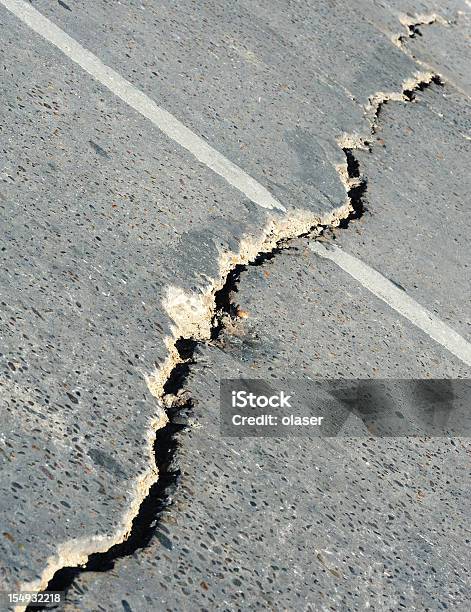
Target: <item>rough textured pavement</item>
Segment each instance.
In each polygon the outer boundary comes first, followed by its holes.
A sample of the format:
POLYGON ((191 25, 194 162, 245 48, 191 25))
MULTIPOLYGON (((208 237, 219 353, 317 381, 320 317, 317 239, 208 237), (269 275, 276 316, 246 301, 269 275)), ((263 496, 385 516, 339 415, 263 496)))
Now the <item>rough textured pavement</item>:
MULTIPOLYGON (((339 439, 329 440, 220 438, 219 382, 221 378, 283 379, 306 376, 353 378, 443 378, 469 377, 471 371, 331 263, 309 251, 309 240, 299 240, 273 258, 242 272, 230 301, 243 317, 227 320, 225 332, 211 344, 198 349, 183 389, 193 400, 191 427, 180 434, 173 469, 181 470, 181 484, 174 493, 173 504, 163 512, 150 546, 118 561, 106 574, 84 572, 71 588, 66 609, 129 610, 251 609, 328 610, 468 609, 470 596, 469 547, 466 526, 469 520, 469 445, 466 439, 339 439)), ((420 93, 413 104, 391 104, 383 108, 371 152, 357 153, 362 171, 368 176, 367 214, 330 234, 329 239, 358 255, 469 337, 469 272, 471 260, 466 238, 465 200, 470 187, 465 160, 469 152, 464 135, 469 134, 467 99, 444 86, 435 85, 420 93), (446 298, 453 277, 453 300, 446 298), (408 176, 408 182, 396 181, 398 176, 408 176)))
POLYGON ((370 152, 358 151, 356 156, 362 172, 368 179, 367 204, 368 212, 350 232, 337 232, 338 244, 403 287, 409 295, 447 322, 470 341, 471 337, 471 324, 469 303, 471 280, 471 254, 468 244, 469 195, 471 188, 471 149, 469 140, 471 131, 471 101, 445 83, 441 86, 434 84, 418 95, 413 103, 401 105, 391 103, 384 106, 370 152))
MULTIPOLYGON (((0 209, 2 216, 2 428, 0 440, 2 529, 0 575, 6 588, 45 587, 55 568, 83 563, 89 553, 106 549, 123 538, 156 473, 151 450, 155 428, 166 420, 158 399, 176 354, 172 342, 181 335, 208 340, 214 290, 220 287, 228 270, 284 236, 294 236, 346 213, 346 149, 370 140, 371 152, 354 151, 361 171, 368 179, 367 215, 335 236, 340 245, 379 270, 469 340, 469 257, 466 200, 469 189, 469 62, 465 53, 469 27, 466 3, 377 2, 341 3, 175 3, 74 4, 34 2, 35 7, 268 189, 287 210, 286 214, 261 208, 185 151, 0 5, 2 63, 4 67, 0 209), (407 102, 402 92, 435 75, 443 77, 407 102)), ((469 376, 469 369, 338 270, 302 248, 275 257, 268 281, 257 266, 241 277, 237 299, 249 313, 248 331, 223 336, 224 346, 200 346, 188 385, 201 427, 182 434, 178 459, 183 471, 180 501, 166 512, 152 545, 103 575, 83 574, 71 590, 69 606, 85 609, 221 608, 320 605, 361 609, 374 600, 379 608, 465 606, 469 598, 462 527, 466 521, 467 460, 461 441, 339 441, 314 447, 294 441, 247 444, 247 449, 220 440, 216 421, 219 377, 233 371, 260 376, 308 370, 324 376, 469 376), (361 528, 358 517, 370 486, 377 504, 361 528), (267 506, 263 526, 249 498, 254 485, 267 506), (359 446, 376 457, 377 473, 360 458, 359 446), (391 536, 384 515, 389 507, 400 525, 391 536), (345 549, 349 539, 357 559, 349 570, 345 549), (384 488, 385 470, 401 474, 384 488), (341 581, 349 573, 357 578, 352 588, 341 581), (357 528, 351 536, 343 508, 357 528), (317 524, 312 539, 302 529, 317 524)))
POLYGON ((409 438, 377 439, 368 437, 325 440, 222 438, 219 429, 219 382, 221 378, 281 378, 306 376, 345 377, 470 377, 470 371, 367 292, 329 262, 317 258, 302 241, 294 251, 286 251, 265 264, 241 274, 238 293, 234 297, 248 318, 240 320, 215 343, 198 349, 185 388, 194 401, 190 428, 180 434, 174 469, 181 469, 181 479, 171 506, 164 511, 149 547, 115 562, 114 568, 104 573, 82 573, 68 596, 67 610, 243 610, 247 609, 290 610, 443 609, 466 610, 470 595, 467 532, 469 516, 469 445, 466 440, 409 438))

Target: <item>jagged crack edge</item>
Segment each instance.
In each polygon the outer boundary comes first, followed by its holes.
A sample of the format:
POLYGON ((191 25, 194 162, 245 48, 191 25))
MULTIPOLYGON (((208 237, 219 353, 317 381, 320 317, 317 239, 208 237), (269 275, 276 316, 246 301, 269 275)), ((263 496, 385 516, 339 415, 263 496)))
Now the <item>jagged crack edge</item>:
POLYGON ((403 50, 406 41, 423 35, 420 29, 420 26, 425 26, 437 23, 445 26, 449 25, 448 21, 435 12, 430 14, 420 14, 412 16, 403 14, 399 18, 399 20, 406 30, 405 34, 400 34, 393 38, 394 44, 403 50))

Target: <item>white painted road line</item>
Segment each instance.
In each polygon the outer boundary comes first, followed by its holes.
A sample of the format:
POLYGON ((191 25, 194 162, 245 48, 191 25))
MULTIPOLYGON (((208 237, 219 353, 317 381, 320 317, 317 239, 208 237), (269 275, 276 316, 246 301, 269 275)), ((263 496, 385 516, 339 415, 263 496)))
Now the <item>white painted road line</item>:
POLYGON ((471 367, 471 344, 445 323, 409 296, 381 274, 360 260, 334 245, 325 246, 318 242, 313 242, 308 246, 312 251, 321 257, 331 260, 371 292, 441 345, 467 365, 471 367))
POLYGON ((273 197, 267 189, 212 147, 188 128, 169 112, 159 106, 150 98, 111 68, 107 66, 96 56, 86 49, 29 4, 21 0, 0 0, 0 3, 30 28, 59 49, 67 56, 126 103, 152 122, 158 128, 170 138, 187 150, 196 158, 261 207, 286 211, 285 207, 273 197))

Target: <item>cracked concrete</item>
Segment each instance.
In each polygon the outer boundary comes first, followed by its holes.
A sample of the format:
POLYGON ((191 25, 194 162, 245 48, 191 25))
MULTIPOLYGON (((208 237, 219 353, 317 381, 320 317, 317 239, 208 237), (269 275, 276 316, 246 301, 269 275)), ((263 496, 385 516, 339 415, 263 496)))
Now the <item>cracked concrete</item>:
POLYGON ((368 134, 372 124, 364 106, 378 109, 387 99, 404 99, 405 79, 414 78, 418 65, 396 48, 379 27, 373 31, 354 10, 345 15, 325 13, 323 8, 294 7, 296 29, 283 17, 284 5, 244 4, 244 9, 162 5, 157 10, 150 4, 143 15, 129 7, 117 6, 113 29, 107 26, 108 12, 100 2, 75 8, 70 16, 53 5, 37 2, 37 7, 178 116, 268 188, 289 208, 286 216, 261 211, 166 140, 133 113, 3 11, 0 17, 10 37, 3 43, 6 66, 28 66, 27 74, 12 73, 6 90, 7 160, 3 169, 2 198, 9 243, 4 285, 10 287, 12 278, 25 280, 16 297, 9 293, 5 361, 5 423, 2 513, 9 518, 0 574, 6 586, 43 588, 58 566, 80 564, 91 554, 125 538, 138 505, 157 476, 151 452, 154 430, 166 420, 149 391, 160 399, 164 382, 178 358, 171 346, 180 335, 207 339, 213 311, 212 297, 231 268, 274 246, 280 238, 296 236, 319 224, 334 224, 349 213, 345 190, 352 186, 338 169, 346 166, 340 144, 356 142, 357 134, 368 134), (329 18, 337 28, 314 42, 307 37, 312 23, 329 18), (332 51, 340 45, 359 60, 353 74, 332 51), (23 512, 29 498, 41 495, 33 522, 23 512), (76 451, 60 441, 61 436, 75 436, 76 451), (357 42, 367 35, 375 43, 366 48, 357 42), (199 38, 195 41, 189 23, 198 23, 199 38), (132 31, 121 30, 131 17, 132 31), (345 28, 357 36, 346 41, 345 28), (231 66, 230 72, 218 69, 221 63, 231 66), (400 92, 370 97, 372 92, 400 92), (21 352, 24 341, 29 342, 26 356, 21 352), (57 481, 51 471, 66 475, 57 481), (43 235, 40 245, 31 236, 43 235), (28 444, 25 428, 33 432, 28 444), (88 477, 77 477, 77 467, 88 477))
MULTIPOLYGON (((308 240, 299 240, 262 264, 243 270, 232 297, 232 312, 244 313, 232 321, 225 320, 225 328, 215 341, 198 347, 183 390, 192 397, 192 424, 180 434, 173 469, 182 472, 180 486, 172 492, 173 504, 163 510, 147 548, 115 562, 106 574, 84 572, 72 585, 65 609, 127 610, 254 609, 329 609, 443 609, 465 610, 470 597, 466 542, 469 441, 465 440, 349 439, 327 441, 222 439, 218 430, 219 379, 233 376, 284 379, 292 376, 389 377, 470 377, 471 371, 362 289, 327 261, 316 258, 307 248, 308 240)), ((431 114, 444 93, 438 84, 418 96, 416 105, 391 105, 381 115, 381 136, 394 147, 395 133, 405 128, 414 112, 431 114)), ((369 252, 362 243, 376 213, 381 216, 381 200, 376 190, 367 194, 372 212, 345 231, 336 231, 336 240, 369 252)), ((400 154, 375 141, 367 167, 381 168, 376 151, 395 159, 400 154)), ((373 231, 383 243, 391 232, 382 218, 373 231)), ((416 141, 397 139, 403 157, 416 146, 416 141)), ((450 234, 462 249, 465 241, 455 226, 450 234)), ((407 208, 399 207, 394 220, 407 219, 407 208)), ((455 212, 450 207, 441 213, 444 219, 453 220, 455 212)), ((405 262, 396 257, 394 279, 405 262)), ((434 228, 435 222, 431 214, 422 226, 434 228)), ((441 281, 444 272, 434 269, 434 281, 441 281)), ((449 271, 455 279, 462 277, 463 269, 449 271)), ((419 159, 426 172, 427 157, 422 153, 419 159)), ((414 244, 412 254, 421 255, 422 247, 414 244)), ((437 144, 442 142, 440 131, 433 131, 437 144)), ((430 184, 431 191, 438 187, 439 178, 430 184)), ((381 185, 383 176, 373 177, 381 185)))
POLYGON ((388 377, 468 377, 471 371, 358 286, 332 264, 312 255, 304 238, 261 265, 242 271, 232 301, 244 315, 227 325, 215 342, 199 345, 183 389, 192 398, 191 425, 177 436, 178 446, 171 469, 181 472, 180 484, 170 493, 173 503, 162 511, 147 547, 113 562, 106 573, 84 572, 73 582, 64 610, 102 610, 285 609, 399 609, 421 610, 449 607, 464 611, 469 595, 465 537, 469 476, 466 440, 376 439, 371 438, 323 440, 233 439, 221 437, 219 430, 219 380, 225 377, 288 378, 293 376, 388 377))
POLYGON ((398 46, 408 52, 406 44, 409 40, 417 37, 418 36, 422 36, 421 27, 424 26, 428 26, 434 24, 439 24, 442 26, 447 26, 448 22, 438 14, 434 13, 429 14, 411 15, 402 15, 399 20, 406 30, 405 34, 398 35, 397 39, 396 39, 398 46))
MULTIPOLYGON (((194 394, 192 386, 193 374, 193 368, 196 372, 195 377, 199 375, 205 378, 209 369, 216 380, 225 375, 222 364, 228 355, 229 362, 225 376, 237 371, 239 375, 254 376, 254 367, 258 377, 276 376, 278 378, 285 376, 289 365, 292 375, 301 371, 306 374, 312 373, 312 337, 303 329, 304 337, 296 334, 296 340, 291 339, 286 345, 279 339, 289 337, 287 318, 283 316, 283 332, 280 331, 274 321, 257 321, 258 318, 266 318, 266 303, 271 304, 271 309, 275 309, 275 315, 278 319, 286 300, 279 298, 280 286, 286 291, 293 287, 302 295, 299 299, 300 305, 311 301, 306 295, 319 295, 319 288, 310 286, 314 276, 306 269, 306 251, 303 251, 303 261, 294 265, 289 260, 297 256, 287 251, 284 256, 282 251, 277 257, 281 260, 280 265, 283 272, 271 270, 269 265, 263 275, 254 276, 251 270, 248 274, 242 273, 242 278, 236 311, 244 313, 243 321, 248 320, 244 330, 237 326, 229 325, 227 330, 217 341, 216 347, 224 352, 223 357, 219 351, 213 355, 214 348, 201 348, 196 354, 196 365, 193 365, 189 383, 185 387, 187 393, 194 394), (266 279, 274 277, 272 281, 268 281, 270 290, 277 290, 275 295, 266 295, 266 279), (296 363, 297 355, 303 356, 305 353, 308 357, 308 362, 302 356, 302 363, 296 363), (295 271, 298 265, 302 266, 304 276, 295 271), (301 276, 303 280, 300 285, 296 277, 301 276), (259 298, 262 289, 263 300, 259 298), (269 363, 269 371, 264 371, 269 363), (283 258, 289 262, 283 264, 283 258), (275 330, 268 334, 266 330, 275 330), (251 322, 255 317, 255 324, 251 322), (209 350, 210 357, 206 355, 209 350), (264 282, 259 282, 262 277, 264 282), (246 365, 247 360, 251 365, 246 365), (249 283, 252 277, 252 285, 249 283), (293 345, 296 349, 293 353, 293 345), (216 370, 217 375, 212 370, 216 370)), ((178 563, 181 572, 182 552, 185 556, 197 548, 196 543, 179 550, 173 554, 173 537, 178 541, 182 537, 187 541, 189 536, 186 532, 186 524, 181 527, 166 527, 166 519, 170 520, 170 525, 178 524, 178 516, 180 509, 164 512, 163 517, 158 526, 155 538, 150 544, 150 549, 145 551, 134 560, 122 560, 118 559, 114 567, 104 580, 88 573, 81 576, 74 583, 67 608, 73 609, 77 606, 86 610, 89 605, 100 609, 100 598, 104 591, 114 607, 119 607, 120 601, 124 609, 129 610, 135 606, 139 609, 146 609, 161 605, 175 606, 179 609, 188 609, 194 605, 195 590, 189 590, 182 585, 186 577, 193 584, 194 577, 192 573, 196 568, 191 564, 191 572, 175 582, 169 580, 169 576, 172 570, 168 566, 168 561, 178 563), (155 560, 161 559, 158 550, 162 545, 171 552, 165 554, 165 562, 156 565, 155 560), (139 593, 132 593, 132 586, 137 579, 139 586, 139 593), (161 579, 165 576, 165 586, 161 579)), ((411 327, 401 322, 398 329, 397 321, 389 332, 385 330, 377 335, 384 340, 386 332, 388 338, 386 342, 388 359, 388 370, 387 375, 406 376, 420 376, 419 369, 423 367, 422 375, 431 376, 469 376, 469 371, 441 350, 434 347, 411 327), (418 344, 424 347, 424 343, 427 351, 419 356, 419 367, 414 358, 408 366, 404 364, 404 353, 409 351, 413 355, 418 344), (400 337, 401 356, 394 357, 391 344, 392 337, 396 343, 398 333, 400 337), (408 347, 404 344, 406 336, 413 343, 408 347), (426 354, 433 351, 434 356, 431 360, 426 354), (400 331, 402 326, 405 331, 400 331), (413 368, 407 371, 407 367, 413 368)), ((221 598, 226 597, 230 594, 231 605, 235 605, 239 598, 251 593, 253 588, 250 579, 246 577, 243 589, 234 589, 235 582, 231 583, 223 579, 222 585, 219 580, 212 588, 205 586, 202 591, 210 591, 203 594, 200 601, 200 588, 196 592, 196 596, 201 606, 209 605, 216 608, 221 598)), ((425 594, 412 591, 406 595, 398 589, 385 589, 379 578, 375 576, 375 597, 379 597, 382 604, 391 606, 402 599, 406 601, 412 606, 417 606, 419 601, 423 603, 425 594)), ((342 352, 331 353, 330 345, 338 343, 332 342, 332 338, 328 338, 328 343, 323 350, 319 342, 318 331, 316 337, 317 359, 315 373, 320 376, 319 368, 326 367, 325 375, 331 375, 336 366, 335 363, 342 352), (330 353, 329 361, 323 364, 322 357, 326 352, 330 353)), ((199 396, 202 387, 209 386, 215 393, 214 384, 214 378, 212 383, 197 381, 193 384, 196 391, 194 401, 199 402, 204 401, 205 411, 210 407, 210 415, 218 409, 214 399, 209 400, 206 395, 203 401, 199 396)), ((378 353, 375 357, 375 367, 368 363, 372 370, 366 374, 375 375, 383 375, 385 355, 381 352, 385 350, 369 346, 364 353, 368 355, 378 353)), ((404 126, 405 121, 401 105, 396 108, 392 105, 391 110, 382 111, 381 121, 388 123, 388 114, 392 113, 400 116, 390 124, 404 126)), ((365 375, 364 364, 360 372, 353 368, 351 363, 345 371, 345 364, 339 364, 342 369, 338 371, 338 376, 352 376, 365 375)), ((430 601, 437 603, 437 598, 445 596, 442 582, 437 581, 434 587, 439 591, 429 593, 430 601)), ((390 447, 389 443, 381 443, 381 452, 392 453, 391 461, 397 463, 397 445, 390 447)), ((374 596, 359 582, 357 596, 366 605, 368 599, 374 596)), ((208 428, 207 423, 201 435, 202 446, 198 453, 207 452, 208 438, 208 428)), ((335 292, 335 285, 337 281, 331 281, 337 271, 329 269, 324 287, 330 286, 330 290, 335 292)), ((441 441, 431 445, 428 452, 439 456, 445 444, 441 441)), ((348 335, 348 326, 353 324, 354 319, 350 319, 349 323, 345 325, 345 310, 341 308, 343 335, 348 335)), ((436 83, 428 95, 433 99, 438 95, 442 95, 441 85, 436 83)), ((375 564, 382 567, 386 567, 384 553, 378 550, 375 564)), ((209 567, 205 569, 199 568, 195 573, 205 577, 212 576, 214 570, 209 567)), ((193 471, 191 453, 194 447, 188 449, 190 456, 186 458, 185 449, 178 452, 189 462, 188 469, 193 471)), ((337 603, 345 602, 343 591, 334 587, 335 597, 339 598, 337 603)), ((369 309, 363 301, 355 306, 355 310, 363 313, 369 309)), ((461 602, 465 599, 464 583, 457 586, 461 602)), ((290 597, 286 591, 283 596, 288 598, 284 604, 294 608, 296 604, 290 597)), ((399 449, 401 454, 411 452, 411 444, 406 444, 399 449)), ((425 96, 425 107, 431 107, 426 94, 422 91, 416 103, 422 102, 420 96, 425 96)), ((337 239, 347 236, 352 237, 352 232, 337 232, 337 239)), ((273 556, 276 545, 272 544, 265 554, 273 556)), ((290 317, 291 321, 300 321, 304 318, 291 313, 290 317)), ((322 315, 332 312, 332 303, 328 300, 330 304, 327 310, 322 309, 322 315)), ((304 577, 310 571, 308 561, 303 567, 304 577)), ((251 554, 245 551, 246 563, 252 563, 251 554)), ((373 159, 370 163, 372 167, 381 167, 377 160, 373 159)), ((198 477, 191 471, 189 476, 193 483, 198 477)), ((389 316, 382 306, 381 319, 389 316)), ((188 527, 191 532, 195 531, 195 526, 191 521, 188 527)), ((373 148, 384 149, 384 145, 374 143, 373 148)), ((401 101, 408 100, 403 95, 393 98, 401 101)), ((373 134, 379 126, 379 119, 372 128, 373 134)), ((198 493, 188 504, 197 503, 198 493)), ((312 602, 320 595, 309 594, 312 602)), ((429 126, 428 122, 424 120, 421 124, 425 129, 429 126)), ((422 515, 414 528, 417 529, 423 518, 422 515)), ((227 528, 221 527, 219 537, 223 538, 222 533, 227 528)), ((428 567, 424 564, 420 571, 426 572, 428 567)), ((354 356, 350 357, 347 349, 347 363, 354 356)), ((370 442, 370 449, 373 453, 374 443, 370 442)), ((208 415, 199 414, 201 418, 207 419, 208 415)), ((449 114, 456 117, 456 109, 449 114)), ((459 277, 463 270, 459 270, 455 275, 459 277)), ((207 585, 207 580, 202 580, 201 585, 207 585)), ((251 520, 245 516, 244 519, 248 524, 251 520)), ((316 447, 315 451, 318 456, 320 448, 316 447)), ((356 232, 352 241, 358 240, 356 232)), ((322 266, 320 271, 316 269, 316 275, 322 272, 322 266)), ((364 157, 367 158, 371 153, 364 153, 364 157)), ((383 137, 386 137, 382 128, 380 128, 383 137)), ((361 331, 352 334, 361 336, 361 331)), ((308 597, 304 586, 304 597, 308 597)), ((242 464, 236 470, 243 470, 242 464)), ((238 555, 242 555, 241 551, 236 549, 238 555)), ((359 348, 355 348, 355 358, 359 348)), ((446 563, 452 563, 452 559, 448 559, 446 563)), ((212 446, 210 453, 215 454, 212 446)), ((411 109, 412 116, 416 108, 411 109)), ((436 136, 440 142, 440 133, 436 136)), ((300 242, 298 248, 304 245, 300 242)), ((198 463, 202 460, 199 455, 198 463)), ((244 467, 248 467, 245 460, 244 467)), ((193 443, 193 434, 190 435, 193 443)), ((204 489, 207 495, 207 486, 204 489)), ((403 139, 399 142, 403 145, 403 139)), ((381 183, 381 177, 377 181, 381 183)), ((421 452, 417 448, 415 452, 421 452)), ((307 266, 313 267, 312 263, 307 266)), ((333 332, 330 327, 329 333, 333 332)), ((437 516, 434 520, 439 521, 437 516)), ((457 468, 455 464, 453 470, 457 468)), ((423 482, 420 486, 425 486, 423 482)))
POLYGON ((469 294, 471 261, 467 244, 469 208, 467 202, 471 186, 468 168, 471 164, 469 137, 471 133, 471 108, 469 100, 451 87, 433 84, 417 96, 413 103, 404 105, 388 105, 382 110, 380 127, 371 143, 371 153, 359 150, 355 153, 362 171, 368 178, 368 222, 354 228, 352 233, 338 233, 339 244, 348 252, 358 257, 404 288, 410 296, 448 323, 467 340, 471 340, 471 323, 469 313, 469 294), (399 179, 407 175, 408 181, 399 179), (403 214, 395 214, 399 210, 404 210, 403 214), (453 278, 453 289, 449 287, 453 278))
POLYGON ((456 88, 467 96, 471 95, 471 83, 468 66, 469 58, 469 38, 471 34, 471 19, 469 10, 458 10, 446 20, 439 14, 409 16, 403 16, 400 21, 408 30, 408 34, 399 36, 397 42, 410 57, 429 70, 431 67, 456 88), (426 41, 424 41, 424 31, 426 27, 426 41), (455 35, 457 30, 461 32, 460 36, 455 35))

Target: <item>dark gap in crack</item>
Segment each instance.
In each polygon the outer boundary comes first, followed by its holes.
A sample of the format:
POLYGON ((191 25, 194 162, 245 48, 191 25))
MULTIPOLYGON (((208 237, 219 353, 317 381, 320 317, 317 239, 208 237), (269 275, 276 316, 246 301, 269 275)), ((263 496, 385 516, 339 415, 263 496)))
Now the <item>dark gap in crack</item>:
POLYGON ((360 178, 360 166, 359 162, 354 155, 352 149, 344 148, 343 147, 343 151, 346 157, 347 163, 347 172, 350 179, 355 178, 360 178))
POLYGON ((432 75, 430 82, 422 82, 415 85, 413 90, 404 90, 403 94, 407 99, 409 101, 415 101, 417 92, 422 92, 429 87, 432 83, 438 86, 443 87, 444 83, 439 75, 432 75))
MULTIPOLYGON (((399 35, 397 39, 401 46, 405 45, 409 39, 414 39, 418 37, 424 37, 421 28, 423 26, 431 26, 437 23, 437 19, 434 18, 430 21, 420 22, 414 23, 404 24, 405 29, 406 27, 407 33, 405 34, 399 35)), ((412 57, 416 60, 416 58, 411 52, 412 57)))
POLYGON ((231 317, 236 317, 236 307, 232 300, 232 294, 236 292, 241 273, 247 270, 247 265, 243 265, 239 264, 227 275, 224 285, 214 294, 215 308, 215 315, 213 318, 213 322, 211 334, 211 339, 215 339, 219 334, 221 330, 220 328, 221 324, 217 313, 223 313, 231 317))
POLYGON ((415 24, 409 24, 404 27, 407 27, 407 34, 399 36, 398 40, 403 44, 409 39, 413 39, 418 36, 423 37, 423 35, 419 27, 423 25, 431 25, 429 24, 417 23, 415 24))
MULTIPOLYGON (((259 253, 254 260, 247 264, 238 264, 227 276, 224 284, 214 295, 215 307, 211 330, 210 342, 216 341, 224 329, 225 325, 225 318, 238 319, 238 306, 234 300, 234 294, 238 291, 237 287, 239 282, 241 273, 246 271, 249 267, 260 266, 272 259, 280 253, 288 249, 287 245, 289 241, 281 240, 273 250, 259 253)), ((307 232, 303 235, 307 235, 311 232, 307 232)), ((299 238, 304 237, 301 234, 299 238)))
POLYGON ((197 341, 193 339, 189 339, 179 338, 175 343, 175 347, 182 361, 174 366, 169 375, 163 387, 164 395, 170 395, 177 396, 178 393, 182 388, 189 374, 190 365, 194 362, 194 355, 197 345, 197 341))
POLYGON ((410 38, 414 38, 418 36, 422 37, 423 35, 419 27, 419 25, 424 25, 422 24, 419 23, 415 24, 409 24, 408 27, 409 34, 408 37, 410 38))
POLYGON ((343 148, 344 153, 347 161, 347 171, 349 182, 348 196, 352 207, 352 210, 348 216, 340 221, 339 226, 340 229, 347 229, 351 221, 358 220, 364 215, 367 210, 365 203, 365 197, 367 189, 367 180, 361 175, 360 168, 360 164, 354 153, 354 150, 350 148, 343 148))

